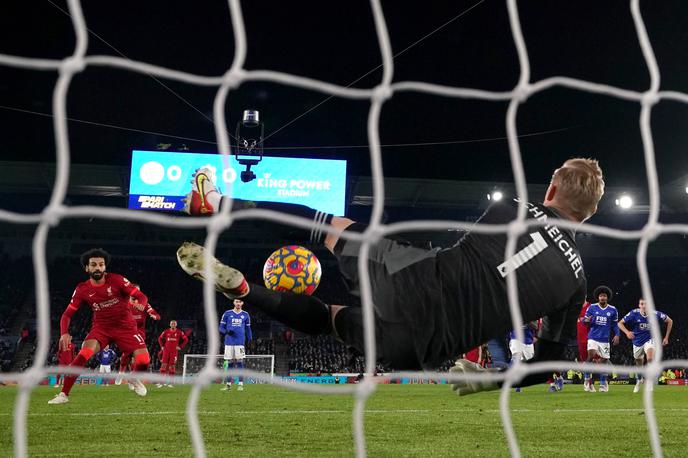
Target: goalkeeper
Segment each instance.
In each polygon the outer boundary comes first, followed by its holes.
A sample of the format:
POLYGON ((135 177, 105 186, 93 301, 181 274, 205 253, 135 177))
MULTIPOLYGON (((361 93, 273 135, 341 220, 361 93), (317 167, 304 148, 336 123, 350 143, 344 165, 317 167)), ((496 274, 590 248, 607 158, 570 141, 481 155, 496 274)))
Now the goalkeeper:
MULTIPOLYGON (((370 248, 368 263, 375 315, 377 355, 379 359, 397 369, 432 369, 493 337, 504 335, 512 326, 506 288, 506 275, 511 272, 516 275, 520 308, 525 323, 544 316, 532 362, 562 359, 566 343, 575 337, 578 313, 586 295, 586 281, 574 231, 557 226, 556 218, 581 223, 592 216, 604 191, 603 174, 596 160, 576 158, 567 161, 554 172, 542 204, 527 202, 527 219, 542 221, 544 226, 534 226, 518 239, 516 254, 505 262, 506 235, 470 232, 451 248, 423 250, 384 237, 370 248)), ((243 298, 293 329, 312 334, 330 333, 361 352, 364 348, 362 309, 324 303, 314 297, 277 292, 246 282, 242 273, 215 260, 212 268, 216 276, 216 288, 230 298, 243 298)), ((361 243, 338 237, 344 231, 362 232, 366 227, 347 218, 335 217, 298 205, 261 203, 257 206, 314 219, 314 226, 308 235, 313 243, 323 243, 337 257, 341 271, 353 292, 360 291, 357 264, 361 243), (323 232, 323 225, 330 225, 337 233, 323 232)), ((209 170, 200 168, 194 175, 185 210, 193 215, 211 214, 220 208, 221 198, 214 185, 209 170)), ((198 279, 203 279, 203 247, 186 242, 177 251, 178 262, 187 273, 198 279)), ((494 203, 477 222, 481 224, 507 224, 516 219, 518 202, 512 201, 494 203)), ((498 387, 494 384, 463 382, 454 385, 459 394, 498 387)), ((521 382, 521 386, 545 382, 548 374, 530 374, 521 382)), ((463 372, 480 370, 460 360, 453 370, 463 372)))

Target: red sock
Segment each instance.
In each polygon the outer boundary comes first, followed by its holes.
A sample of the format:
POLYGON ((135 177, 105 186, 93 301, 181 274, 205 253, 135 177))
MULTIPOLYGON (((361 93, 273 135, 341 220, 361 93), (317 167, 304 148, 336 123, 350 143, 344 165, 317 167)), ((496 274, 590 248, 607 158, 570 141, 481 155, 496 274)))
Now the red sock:
POLYGON ((174 366, 172 366, 168 368, 168 374, 170 375, 169 379, 169 383, 171 384, 173 380, 172 380, 174 376, 176 371, 174 366))
MULTIPOLYGON (((92 349, 89 356, 89 352, 82 349, 75 358, 69 366, 72 367, 84 367, 89 359, 93 354, 92 349)), ((61 390, 65 395, 69 395, 73 385, 78 377, 78 375, 68 375, 64 374, 64 380, 62 390, 61 390)))
POLYGON ((120 360, 120 366, 119 371, 121 372, 125 372, 129 365, 130 359, 130 354, 126 353, 128 354, 123 354, 120 360))

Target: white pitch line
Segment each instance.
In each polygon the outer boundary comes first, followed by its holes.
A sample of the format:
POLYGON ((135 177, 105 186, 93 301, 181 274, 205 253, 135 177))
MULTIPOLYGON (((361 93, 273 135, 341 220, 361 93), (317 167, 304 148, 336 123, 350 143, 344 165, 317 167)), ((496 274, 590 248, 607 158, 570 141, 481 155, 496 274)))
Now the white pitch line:
MULTIPOLYGON (((184 415, 185 411, 117 412, 78 412, 62 413, 57 411, 50 413, 28 413, 30 417, 72 416, 77 417, 116 416, 151 416, 184 415)), ((248 411, 198 411, 199 415, 258 415, 262 414, 279 415, 304 414, 351 414, 351 410, 272 410, 262 411, 258 410, 248 411)), ((454 413, 481 412, 498 413, 500 409, 373 409, 364 411, 368 414, 375 414, 442 413, 454 413)), ((534 412, 547 413, 589 413, 612 412, 645 412, 644 408, 621 408, 599 409, 529 409, 511 409, 511 413, 530 413, 534 412)), ((687 412, 688 408, 663 408, 652 410, 663 412, 687 412)), ((0 413, 0 416, 12 416, 12 413, 0 413)))

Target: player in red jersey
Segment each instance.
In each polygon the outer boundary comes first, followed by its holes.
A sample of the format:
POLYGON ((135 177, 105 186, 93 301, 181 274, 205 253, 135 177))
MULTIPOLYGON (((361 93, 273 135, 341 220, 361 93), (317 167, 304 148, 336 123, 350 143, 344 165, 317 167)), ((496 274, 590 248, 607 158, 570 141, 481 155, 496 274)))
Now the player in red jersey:
MULTIPOLYGON (((588 340, 589 324, 583 321, 587 311, 591 304, 590 302, 586 300, 581 308, 577 324, 577 341, 579 352, 578 362, 586 362, 588 357, 587 342, 588 340)), ((596 354, 593 359, 594 363, 599 360, 599 356, 596 354)), ((595 374, 591 374, 592 377, 595 374)))
POLYGON ((578 320, 577 325, 577 340, 579 351, 579 362, 585 362, 588 357, 587 342, 588 338, 589 324, 585 323, 583 319, 590 305, 590 301, 585 301, 581 309, 578 320))
MULTIPOLYGON (((162 332, 158 339, 158 343, 162 349, 162 353, 160 373, 163 374, 168 373, 172 378, 175 374, 178 351, 184 348, 188 342, 188 338, 184 332, 178 329, 176 319, 170 322, 170 328, 162 332)), ((166 384, 157 383, 157 387, 160 388, 166 384)), ((166 387, 173 387, 172 383, 167 383, 166 387)))
MULTIPOLYGON (((158 322, 161 318, 157 311, 149 304, 145 306, 140 303, 136 298, 132 297, 130 299, 132 315, 136 323, 139 333, 144 340, 146 339, 146 331, 145 326, 147 317, 150 317, 158 322)), ((123 352, 120 358, 120 363, 119 374, 115 381, 115 385, 120 385, 123 379, 123 375, 127 369, 132 370, 131 363, 132 361, 131 354, 123 352)), ((139 287, 139 285, 134 286, 139 287)))
MULTIPOLYGON (((67 366, 71 364, 74 358, 76 350, 76 346, 71 341, 66 349, 62 349, 58 342, 57 354, 58 364, 62 366, 67 366)), ((62 385, 65 375, 66 374, 57 374, 56 379, 56 388, 62 385)))
MULTIPOLYGON (((73 314, 84 304, 88 304, 92 311, 92 326, 82 345, 81 349, 70 365, 72 367, 84 367, 89 359, 103 347, 114 341, 123 352, 133 353, 134 361, 134 370, 139 371, 147 371, 150 359, 144 340, 139 333, 131 312, 129 297, 134 296, 143 306, 147 305, 147 297, 124 277, 118 274, 105 272, 111 256, 104 249, 92 249, 81 255, 81 264, 90 278, 77 285, 70 302, 60 319, 60 348, 67 349, 73 337, 69 334, 69 327, 73 314)), ((63 404, 68 402, 68 396, 77 377, 75 374, 65 377, 63 389, 48 404, 63 404)), ((132 384, 137 395, 146 396, 147 390, 141 381, 135 379, 132 384)))

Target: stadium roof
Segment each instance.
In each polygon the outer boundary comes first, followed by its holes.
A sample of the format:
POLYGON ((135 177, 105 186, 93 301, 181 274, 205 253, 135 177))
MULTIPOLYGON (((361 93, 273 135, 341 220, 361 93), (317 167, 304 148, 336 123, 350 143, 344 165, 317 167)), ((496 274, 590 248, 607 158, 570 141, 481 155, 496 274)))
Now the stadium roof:
MULTIPOLYGON (((89 66, 70 82, 67 104, 70 150, 73 163, 127 166, 131 149, 151 150, 161 142, 199 152, 217 151, 212 110, 216 87, 201 87, 121 69, 89 66)), ((505 1, 434 2, 431 8, 403 2, 382 1, 394 59, 394 82, 413 81, 494 91, 510 91, 518 82, 520 70, 505 1)), ((384 173, 391 178, 513 182, 505 128, 507 102, 457 99, 414 92, 398 92, 383 105, 380 123, 384 173)), ((242 2, 248 45, 245 68, 285 72, 354 88, 373 88, 381 82, 380 53, 369 1, 352 0, 342 9, 338 3, 315 1, 291 2, 242 2)), ((553 168, 572 156, 593 156, 600 160, 610 186, 645 185, 646 172, 639 126, 639 103, 558 87, 535 94, 519 107, 517 124, 528 182, 545 183, 553 168)), ((558 0, 517 3, 530 63, 531 82, 560 75, 641 92, 649 89, 650 79, 628 3, 558 0)), ((195 2, 192 14, 187 3, 154 1, 111 4, 100 2, 82 2, 88 32, 88 55, 116 56, 204 76, 222 76, 230 66, 235 48, 227 1, 195 2)), ((370 176, 366 123, 370 104, 279 84, 251 81, 231 90, 225 111, 230 132, 245 108, 261 109, 272 154, 347 159, 352 176, 370 176)), ((2 138, 0 157, 6 160, 49 162, 55 159, 52 98, 58 72, 21 69, 3 65, 0 80, 0 122, 2 138)), ((74 51, 75 35, 66 1, 9 2, 0 22, 0 54, 62 60, 74 51)), ((641 10, 659 67, 662 90, 688 92, 685 25, 675 19, 688 17, 688 2, 641 2, 641 10)), ((651 111, 659 183, 667 185, 688 175, 685 150, 688 115, 684 104, 662 100, 651 111)))

